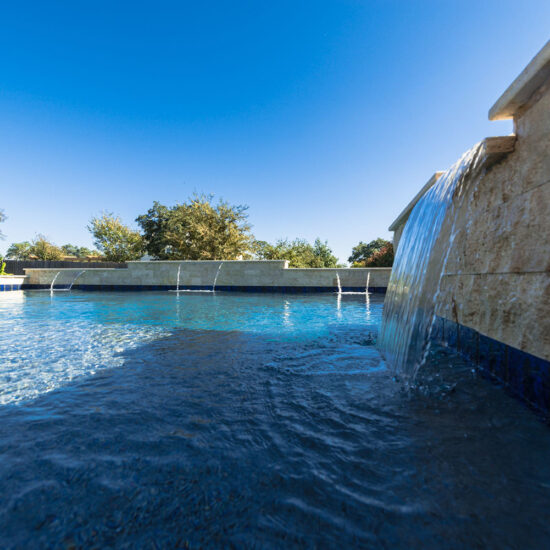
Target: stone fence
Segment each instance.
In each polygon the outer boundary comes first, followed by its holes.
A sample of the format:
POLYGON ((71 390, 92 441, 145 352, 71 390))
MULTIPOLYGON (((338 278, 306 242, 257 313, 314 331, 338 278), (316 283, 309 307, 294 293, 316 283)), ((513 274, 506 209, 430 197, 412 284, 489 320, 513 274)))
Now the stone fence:
POLYGON ((73 284, 73 288, 84 290, 173 290, 177 288, 192 290, 203 290, 212 289, 215 281, 215 290, 234 291, 294 292, 334 292, 340 288, 344 291, 365 292, 368 281, 369 292, 385 292, 388 284, 391 268, 338 268, 300 269, 288 268, 288 261, 174 261, 128 262, 127 269, 87 269, 83 268, 65 269, 27 269, 23 288, 48 288, 55 277, 55 287, 65 287, 73 284))

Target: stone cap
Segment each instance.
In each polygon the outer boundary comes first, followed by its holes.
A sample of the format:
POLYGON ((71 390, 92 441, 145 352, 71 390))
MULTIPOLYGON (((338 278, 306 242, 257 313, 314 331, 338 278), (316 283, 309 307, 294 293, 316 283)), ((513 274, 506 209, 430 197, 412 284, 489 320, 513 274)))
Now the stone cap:
POLYGON ((435 184, 438 179, 444 172, 442 171, 436 171, 421 189, 415 196, 412 200, 403 210, 390 226, 388 231, 395 231, 406 222, 411 212, 414 207, 425 193, 435 184))
POLYGON ((500 120, 513 118, 524 105, 529 102, 533 95, 544 83, 550 79, 550 40, 544 46, 500 97, 489 111, 489 120, 500 120))
MULTIPOLYGON (((516 139, 514 134, 507 136, 487 137, 481 143, 480 162, 476 170, 484 169, 488 170, 495 164, 504 158, 505 156, 514 151, 516 139)), ((404 209, 390 226, 388 231, 395 231, 405 224, 412 210, 422 197, 437 181, 444 171, 437 171, 432 176, 404 209)))

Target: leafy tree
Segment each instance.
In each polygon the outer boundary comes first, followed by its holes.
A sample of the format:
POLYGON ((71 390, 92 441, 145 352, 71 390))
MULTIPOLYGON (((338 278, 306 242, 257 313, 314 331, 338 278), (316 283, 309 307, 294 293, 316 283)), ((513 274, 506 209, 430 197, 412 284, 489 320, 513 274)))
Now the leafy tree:
POLYGON ((23 260, 28 259, 31 254, 31 248, 32 246, 30 242, 26 241, 18 243, 12 243, 6 253, 6 259, 23 260))
POLYGON ((50 242, 44 235, 38 234, 32 242, 32 244, 29 250, 30 256, 34 256, 40 260, 52 260, 50 261, 62 260, 64 255, 61 249, 50 242))
POLYGON ((185 203, 169 207, 156 202, 146 214, 139 216, 136 220, 142 229, 147 251, 152 256, 158 259, 191 260, 232 260, 249 253, 252 243, 247 211, 248 207, 243 205, 231 205, 222 199, 216 204, 212 204, 212 196, 194 195, 185 203))
POLYGON ((321 267, 330 268, 334 268, 339 266, 338 262, 338 258, 333 255, 332 251, 328 245, 328 241, 322 242, 318 237, 314 243, 314 255, 317 260, 321 263, 321 267))
POLYGON ((363 267, 368 259, 375 253, 391 243, 384 239, 378 238, 368 243, 361 242, 352 249, 352 253, 348 260, 352 265, 352 267, 363 267))
POLYGON ((108 261, 121 262, 135 260, 139 259, 143 255, 144 249, 144 245, 143 240, 139 232, 134 230, 123 224, 119 217, 111 213, 104 213, 99 217, 95 217, 91 219, 90 223, 87 227, 93 236, 95 245, 103 254, 108 261))
POLYGON ((372 254, 370 258, 365 261, 365 267, 392 267, 394 259, 394 251, 393 244, 389 242, 378 250, 372 254))
POLYGON ((85 258, 89 256, 99 255, 99 253, 91 250, 86 247, 80 247, 76 245, 68 244, 64 244, 61 248, 65 255, 74 256, 78 258, 85 258))
POLYGON ((169 208, 155 201, 152 208, 150 208, 146 214, 138 216, 136 220, 141 227, 147 253, 158 259, 163 260, 171 258, 170 249, 167 250, 168 244, 167 240, 168 224, 171 213, 175 207, 169 208))
POLYGON ((44 235, 38 234, 35 239, 31 242, 26 241, 18 243, 12 243, 6 253, 6 258, 18 260, 26 260, 31 258, 35 258, 41 260, 62 260, 64 255, 64 251, 49 241, 44 235))
POLYGON ((271 260, 289 260, 289 267, 298 268, 307 268, 338 267, 338 260, 333 254, 327 243, 317 238, 313 246, 305 240, 299 238, 292 241, 285 239, 280 239, 275 244, 271 244, 264 241, 256 241, 254 248, 255 254, 258 259, 271 260))

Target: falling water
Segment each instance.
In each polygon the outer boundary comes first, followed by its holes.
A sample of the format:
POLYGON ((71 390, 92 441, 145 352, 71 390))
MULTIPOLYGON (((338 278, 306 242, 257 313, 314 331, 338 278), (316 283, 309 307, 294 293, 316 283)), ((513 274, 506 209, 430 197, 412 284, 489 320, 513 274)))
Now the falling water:
POLYGON ((367 275, 367 278, 365 292, 368 296, 369 293, 369 289, 370 275, 370 270, 367 275))
POLYGON ((342 290, 340 278, 338 273, 337 271, 336 275, 338 291, 339 296, 340 295, 342 294, 342 290))
POLYGON ((223 264, 223 262, 220 262, 214 278, 213 284, 211 289, 180 289, 180 280, 181 268, 182 264, 180 263, 178 267, 177 273, 176 286, 176 290, 170 290, 170 292, 183 293, 187 292, 190 293, 210 293, 214 292, 217 282, 219 274, 223 264))
POLYGON ((467 175, 476 170, 482 145, 478 144, 463 155, 423 196, 414 207, 405 226, 396 255, 385 300, 379 345, 390 366, 409 383, 413 383, 415 375, 426 356, 432 328, 436 303, 440 287, 440 282, 455 235, 455 218, 460 207, 459 200, 452 200, 464 196, 462 183, 467 175), (445 233, 441 231, 445 220, 445 233))
POLYGON ((81 275, 85 273, 86 270, 81 270, 83 271, 78 272, 78 274, 74 277, 69 286, 67 290, 70 292, 75 282, 81 275))
POLYGON ((178 265, 177 276, 177 281, 176 288, 176 292, 179 292, 180 281, 181 263, 178 265))
POLYGON ((50 288, 50 292, 53 292, 54 290, 54 284, 58 276, 60 275, 61 271, 59 271, 54 277, 51 283, 50 288))
POLYGON ((223 262, 220 262, 219 266, 216 273, 213 283, 212 290, 214 293, 219 274, 223 264, 223 262))

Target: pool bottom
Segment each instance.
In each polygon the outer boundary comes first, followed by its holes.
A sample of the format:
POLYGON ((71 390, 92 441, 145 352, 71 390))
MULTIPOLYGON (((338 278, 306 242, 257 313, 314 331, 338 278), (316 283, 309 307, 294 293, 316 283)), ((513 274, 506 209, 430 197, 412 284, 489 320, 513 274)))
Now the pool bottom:
POLYGON ((117 361, 60 382, 54 389, 0 407, 0 492, 0 528, 4 548, 96 547, 429 548, 542 548, 550 535, 550 432, 530 411, 479 376, 465 360, 445 349, 434 347, 414 389, 406 392, 386 368, 375 346, 382 303, 354 298, 258 296, 141 294, 137 295, 29 293, 23 302, 13 304, 13 326, 24 324, 28 333, 10 333, 21 350, 31 330, 39 332, 31 347, 41 346, 42 361, 54 366, 51 376, 69 365, 64 358, 97 357, 97 347, 76 347, 95 323, 94 339, 114 348, 117 361), (124 328, 125 336, 136 335, 131 347, 113 337, 124 328))

